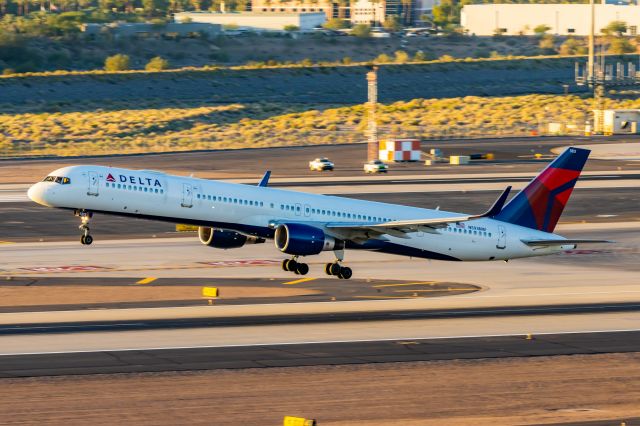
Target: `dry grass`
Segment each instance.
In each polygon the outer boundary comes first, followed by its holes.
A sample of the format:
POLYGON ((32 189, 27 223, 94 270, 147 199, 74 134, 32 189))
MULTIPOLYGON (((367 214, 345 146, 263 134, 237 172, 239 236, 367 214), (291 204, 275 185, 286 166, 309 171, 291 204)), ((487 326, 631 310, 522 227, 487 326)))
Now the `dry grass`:
MULTIPOLYGON (((221 106, 184 106, 172 108, 143 107, 108 110, 97 109, 84 112, 71 112, 0 114, 0 152, 9 155, 62 155, 112 154, 173 151, 203 149, 227 149, 357 142, 364 139, 366 109, 363 105, 296 112, 296 106, 277 104, 232 104, 221 106)), ((514 97, 471 97, 444 99, 419 99, 379 106, 379 123, 382 134, 397 137, 438 137, 443 135, 490 136, 509 134, 524 134, 538 128, 540 124, 555 121, 583 124, 595 106, 593 99, 576 96, 529 95, 514 97)), ((640 100, 615 101, 610 99, 605 106, 619 108, 640 108, 640 100)))

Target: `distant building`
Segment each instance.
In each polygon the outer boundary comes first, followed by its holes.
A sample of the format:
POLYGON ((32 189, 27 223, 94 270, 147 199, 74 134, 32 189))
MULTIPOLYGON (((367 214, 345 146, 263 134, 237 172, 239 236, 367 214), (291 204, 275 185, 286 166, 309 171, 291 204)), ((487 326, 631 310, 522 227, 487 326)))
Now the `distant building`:
POLYGON ((327 20, 336 17, 343 17, 348 16, 348 1, 343 5, 336 2, 321 0, 296 0, 290 1, 266 0, 251 0, 251 9, 253 12, 272 13, 311 13, 320 12, 324 13, 327 20))
POLYGON ((357 0, 351 7, 351 15, 350 20, 353 25, 361 24, 365 24, 369 25, 384 22, 385 18, 385 11, 384 2, 373 2, 370 0, 357 0))
MULTIPOLYGON (((590 28, 590 4, 479 4, 464 6, 461 13, 461 25, 467 33, 482 36, 493 35, 497 33, 509 35, 533 34, 533 29, 539 25, 546 25, 551 29, 549 33, 559 35, 576 35, 583 36, 588 35, 590 28)), ((633 5, 595 4, 595 23, 596 33, 600 33, 603 28, 613 21, 624 21, 628 27, 627 34, 635 36, 640 25, 640 6, 633 5)))
POLYGON ((395 15, 405 24, 412 24, 415 19, 415 12, 416 0, 402 1, 404 0, 356 0, 351 7, 351 24, 358 24, 380 25, 386 20, 387 16, 395 15))
POLYGON ((202 35, 213 36, 221 32, 221 25, 205 23, 168 23, 163 25, 159 25, 151 23, 137 23, 115 22, 117 23, 99 24, 95 23, 83 24, 80 30, 87 36, 93 37, 101 35, 109 35, 117 37, 158 37, 162 36, 175 37, 190 37, 202 35))
POLYGON ((261 30, 277 30, 282 31, 286 26, 295 25, 301 30, 310 30, 320 26, 327 20, 324 12, 277 13, 267 12, 253 12, 227 13, 195 12, 186 12, 176 13, 174 17, 176 22, 181 22, 204 23, 222 25, 232 25, 237 26, 242 29, 261 30))

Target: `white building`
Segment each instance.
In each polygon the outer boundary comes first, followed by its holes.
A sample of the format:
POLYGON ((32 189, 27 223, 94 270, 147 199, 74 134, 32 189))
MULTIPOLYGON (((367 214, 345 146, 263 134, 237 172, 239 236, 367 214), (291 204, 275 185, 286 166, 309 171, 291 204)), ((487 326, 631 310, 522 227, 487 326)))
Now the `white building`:
POLYGON ((375 2, 368 0, 358 0, 351 4, 351 15, 350 20, 353 25, 362 24, 371 25, 371 24, 384 22, 385 18, 385 2, 381 1, 375 2))
POLYGON ((267 13, 253 12, 229 13, 195 12, 182 12, 175 14, 174 19, 177 22, 212 23, 212 24, 229 25, 237 26, 242 29, 259 30, 277 30, 282 31, 287 26, 291 25, 296 26, 301 30, 309 30, 321 26, 326 20, 326 16, 324 12, 292 13, 267 13))
MULTIPOLYGON (((479 4, 464 6, 461 13, 461 25, 467 33, 482 36, 493 35, 497 32, 507 35, 531 35, 535 27, 539 25, 546 25, 552 29, 548 33, 559 35, 576 35, 583 36, 588 35, 590 28, 590 4, 479 4)), ((630 5, 595 4, 595 30, 597 34, 612 21, 624 21, 628 26, 627 34, 635 36, 640 25, 640 6, 630 5)))

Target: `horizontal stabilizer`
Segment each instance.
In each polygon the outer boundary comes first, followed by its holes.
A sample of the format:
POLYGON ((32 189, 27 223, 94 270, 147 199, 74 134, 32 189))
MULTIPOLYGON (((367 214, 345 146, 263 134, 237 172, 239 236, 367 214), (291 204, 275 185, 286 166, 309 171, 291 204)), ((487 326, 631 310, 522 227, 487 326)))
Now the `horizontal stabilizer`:
POLYGON ((610 243, 614 243, 614 241, 604 240, 580 239, 556 239, 552 240, 520 240, 524 243, 529 246, 538 246, 542 247, 559 246, 566 245, 589 244, 610 243))

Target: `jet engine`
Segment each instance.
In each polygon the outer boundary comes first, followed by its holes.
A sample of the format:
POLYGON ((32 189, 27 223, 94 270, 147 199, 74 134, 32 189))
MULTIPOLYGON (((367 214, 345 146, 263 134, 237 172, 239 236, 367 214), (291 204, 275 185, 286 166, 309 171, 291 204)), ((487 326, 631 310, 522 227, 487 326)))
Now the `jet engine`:
POLYGON ((305 256, 318 254, 323 251, 336 250, 340 250, 344 248, 344 241, 334 239, 333 237, 328 236, 320 229, 307 225, 295 223, 289 224, 281 224, 276 227, 274 239, 276 248, 283 252, 288 254, 305 256))
POLYGON ((246 235, 233 231, 218 229, 207 227, 198 227, 198 236, 201 243, 210 247, 225 249, 238 248, 243 246, 246 244, 255 244, 264 243, 265 239, 253 236, 246 235))

